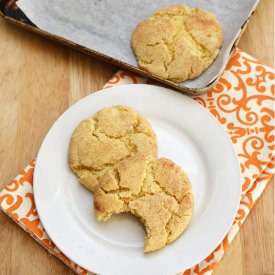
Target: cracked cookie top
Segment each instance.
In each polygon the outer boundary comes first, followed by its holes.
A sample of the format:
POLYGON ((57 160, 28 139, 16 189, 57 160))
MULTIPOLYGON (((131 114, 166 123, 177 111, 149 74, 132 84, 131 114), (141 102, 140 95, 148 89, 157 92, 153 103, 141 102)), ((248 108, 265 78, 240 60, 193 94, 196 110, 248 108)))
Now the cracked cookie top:
POLYGON ((158 11, 149 18, 138 24, 132 35, 131 43, 138 60, 139 66, 145 70, 166 79, 176 82, 181 82, 188 79, 192 79, 197 77, 210 66, 216 57, 223 42, 223 34, 219 22, 214 15, 206 11, 197 8, 195 9, 182 5, 165 7, 158 11))
POLYGON ((138 154, 155 157, 157 156, 157 147, 156 136, 151 126, 145 118, 129 107, 123 106, 116 106, 108 108, 104 108, 91 117, 81 122, 74 131, 71 139, 69 151, 69 161, 71 169, 79 178, 79 182, 93 192, 100 179, 107 169, 112 167, 125 158, 138 154))
POLYGON ((144 225, 147 233, 144 246, 144 251, 149 252, 157 250, 172 242, 180 236, 190 222, 193 208, 193 197, 191 189, 191 184, 187 176, 181 168, 169 159, 163 158, 157 159, 138 154, 127 158, 120 162, 113 168, 108 170, 101 179, 94 192, 94 205, 97 218, 102 221, 106 221, 114 214, 118 214, 124 212, 130 212, 139 218, 144 225))

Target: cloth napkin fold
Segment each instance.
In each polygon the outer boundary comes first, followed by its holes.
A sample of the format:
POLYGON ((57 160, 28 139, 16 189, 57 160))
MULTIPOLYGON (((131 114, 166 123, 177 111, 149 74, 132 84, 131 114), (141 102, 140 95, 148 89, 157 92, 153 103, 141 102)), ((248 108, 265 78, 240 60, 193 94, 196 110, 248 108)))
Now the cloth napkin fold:
MULTIPOLYGON (((190 269, 183 271, 184 275, 193 274, 202 275, 211 274, 226 251, 259 197, 262 193, 275 171, 274 162, 274 118, 274 96, 275 86, 274 82, 275 76, 273 70, 240 50, 237 50, 231 58, 222 77, 212 90, 201 96, 192 97, 210 111, 227 132, 230 137, 241 166, 242 178, 242 196, 237 214, 231 228, 218 247, 205 259, 190 269)), ((0 206, 2 210, 46 249, 52 254, 56 256, 78 274, 92 274, 73 262, 61 252, 49 238, 42 225, 35 207, 33 195, 33 172, 35 168, 35 161, 31 161, 23 171, 0 192, 0 206)), ((118 71, 107 83, 104 88, 133 83, 140 83, 157 84, 150 80, 126 71, 118 71)))

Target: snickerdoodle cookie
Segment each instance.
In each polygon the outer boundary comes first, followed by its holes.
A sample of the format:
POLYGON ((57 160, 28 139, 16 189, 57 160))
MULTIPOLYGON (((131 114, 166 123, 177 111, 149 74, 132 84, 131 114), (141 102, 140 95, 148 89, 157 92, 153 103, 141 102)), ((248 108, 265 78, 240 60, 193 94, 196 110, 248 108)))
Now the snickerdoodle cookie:
POLYGON ((80 183, 93 192, 99 180, 106 170, 113 167, 118 162, 130 156, 137 154, 141 154, 148 156, 157 157, 157 147, 156 136, 151 126, 145 118, 129 107, 123 106, 116 106, 108 108, 104 108, 91 117, 81 122, 74 131, 71 139, 69 151, 69 161, 72 171, 78 176, 80 183))
POLYGON ((180 167, 170 160, 165 158, 155 159, 155 158, 137 154, 133 156, 126 158, 104 174, 94 192, 94 205, 97 218, 101 221, 106 221, 114 214, 118 214, 124 212, 130 212, 139 218, 144 225, 147 233, 144 246, 144 252, 150 252, 160 249, 177 239, 189 224, 191 219, 193 207, 193 197, 191 189, 191 184, 187 176, 180 167))
POLYGON ((197 77, 212 64, 216 57, 223 42, 223 36, 221 27, 219 22, 213 14, 198 8, 192 8, 182 5, 171 6, 161 9, 145 20, 138 24, 132 35, 131 43, 134 51, 137 57, 139 66, 150 73, 155 74, 163 78, 176 82, 181 82, 188 79, 192 79, 197 77))

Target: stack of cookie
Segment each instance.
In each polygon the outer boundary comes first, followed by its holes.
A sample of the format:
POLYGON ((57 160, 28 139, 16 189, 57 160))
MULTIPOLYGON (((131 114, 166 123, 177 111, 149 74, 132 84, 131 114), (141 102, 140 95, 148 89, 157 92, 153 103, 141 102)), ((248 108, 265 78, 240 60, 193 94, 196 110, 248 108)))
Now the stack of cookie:
POLYGON ((115 106, 101 110, 92 117, 81 122, 75 130, 71 138, 69 159, 71 169, 78 177, 80 183, 94 193, 94 206, 97 219, 101 221, 107 221, 112 215, 127 212, 131 213, 138 217, 144 225, 147 233, 144 248, 145 253, 157 250, 177 239, 190 222, 193 208, 193 198, 190 181, 182 169, 171 160, 164 158, 157 159, 157 145, 156 136, 151 126, 147 120, 131 108, 124 106, 115 106))

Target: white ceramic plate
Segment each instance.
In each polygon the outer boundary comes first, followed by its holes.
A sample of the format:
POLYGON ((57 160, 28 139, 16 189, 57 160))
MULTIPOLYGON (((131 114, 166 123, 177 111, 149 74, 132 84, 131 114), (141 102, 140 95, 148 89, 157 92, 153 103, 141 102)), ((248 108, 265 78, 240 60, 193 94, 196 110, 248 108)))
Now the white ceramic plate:
POLYGON ((49 236, 61 251, 72 260, 81 266, 93 272, 106 275, 141 274, 175 274, 195 265, 202 260, 215 249, 230 228, 238 207, 241 189, 241 180, 239 164, 232 145, 227 135, 212 115, 195 101, 181 94, 161 87, 146 85, 124 85, 95 93, 81 100, 66 111, 56 122, 50 130, 41 147, 37 158, 34 179, 34 191, 36 207, 42 222, 49 236), (189 176, 193 186, 195 207, 192 222, 185 232, 172 244, 159 251, 148 254, 143 254, 143 244, 145 233, 141 224, 138 220, 129 214, 125 214, 114 216, 107 222, 97 222, 93 212, 93 201, 92 194, 79 184, 76 177, 70 170, 68 164, 68 148, 71 134, 80 121, 92 115, 102 108, 117 104, 126 105, 135 109, 147 118, 151 123, 158 137, 159 155, 170 158, 183 167, 189 176))

